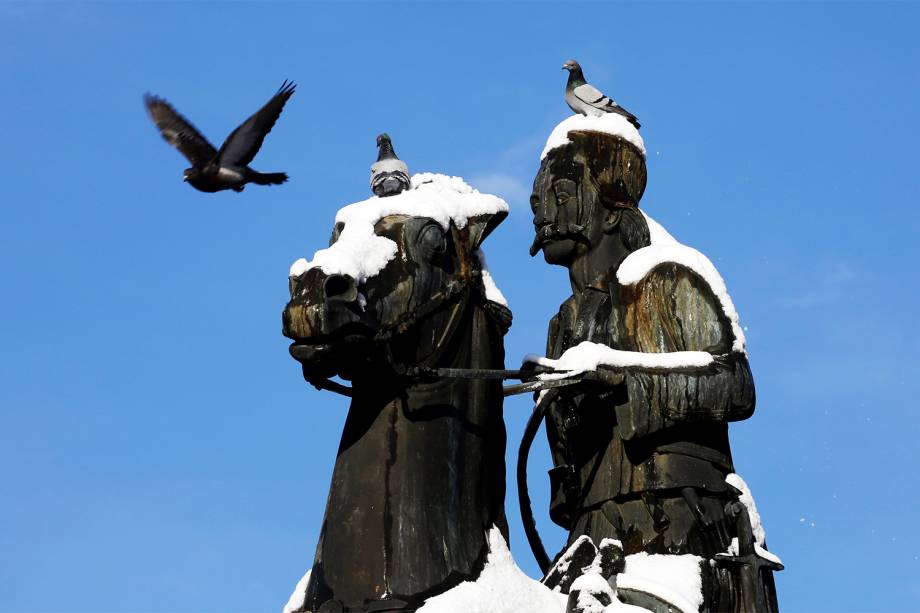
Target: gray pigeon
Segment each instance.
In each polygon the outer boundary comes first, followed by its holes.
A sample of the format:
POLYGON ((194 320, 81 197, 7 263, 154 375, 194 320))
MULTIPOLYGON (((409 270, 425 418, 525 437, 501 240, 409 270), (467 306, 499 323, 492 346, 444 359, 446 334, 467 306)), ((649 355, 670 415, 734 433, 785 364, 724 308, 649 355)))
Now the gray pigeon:
POLYGON ((165 99, 145 93, 144 101, 149 114, 165 140, 177 148, 193 165, 184 171, 184 180, 199 191, 214 192, 230 189, 240 193, 248 182, 263 185, 278 185, 288 180, 286 173, 260 173, 249 167, 267 135, 273 127, 281 113, 285 104, 294 92, 295 84, 286 80, 279 90, 266 104, 232 132, 218 150, 186 119, 176 111, 165 99))
POLYGON ((377 161, 371 167, 370 187, 375 195, 379 197, 393 196, 410 188, 410 182, 408 166, 396 156, 389 134, 383 133, 378 136, 376 142, 379 149, 377 161))
POLYGON ((574 112, 588 116, 602 116, 606 113, 616 113, 625 117, 638 130, 640 125, 636 117, 618 105, 610 98, 590 84, 586 82, 581 68, 576 60, 567 60, 562 68, 569 71, 568 79, 565 92, 565 101, 574 112))

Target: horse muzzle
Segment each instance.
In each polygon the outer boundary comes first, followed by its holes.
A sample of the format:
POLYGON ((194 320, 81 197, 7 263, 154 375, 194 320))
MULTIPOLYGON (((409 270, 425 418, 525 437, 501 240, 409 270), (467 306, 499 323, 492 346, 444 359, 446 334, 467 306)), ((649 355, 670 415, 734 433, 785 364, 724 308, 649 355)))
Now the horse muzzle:
POLYGON ((290 355, 303 365, 306 374, 321 376, 331 376, 349 370, 349 356, 360 355, 361 348, 365 350, 373 336, 373 326, 366 321, 357 284, 353 278, 347 275, 325 273, 318 267, 290 279, 289 287, 292 297, 282 313, 283 334, 294 342, 289 347, 290 355))

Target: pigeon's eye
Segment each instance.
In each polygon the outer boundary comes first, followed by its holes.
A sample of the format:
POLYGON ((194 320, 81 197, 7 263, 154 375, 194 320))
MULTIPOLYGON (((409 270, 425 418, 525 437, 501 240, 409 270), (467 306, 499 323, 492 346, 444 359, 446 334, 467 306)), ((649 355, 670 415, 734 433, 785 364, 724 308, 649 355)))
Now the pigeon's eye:
POLYGON ((442 229, 436 225, 427 225, 420 233, 418 239, 419 245, 427 252, 434 255, 445 253, 447 246, 446 238, 442 229))

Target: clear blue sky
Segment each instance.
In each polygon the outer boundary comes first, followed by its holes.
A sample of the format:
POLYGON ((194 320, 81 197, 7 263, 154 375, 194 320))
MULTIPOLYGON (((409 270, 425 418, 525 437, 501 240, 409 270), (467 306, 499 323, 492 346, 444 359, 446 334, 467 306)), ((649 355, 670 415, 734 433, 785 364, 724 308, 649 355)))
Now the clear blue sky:
MULTIPOLYGON (((531 234, 527 197, 544 139, 564 116, 562 61, 580 59, 588 78, 640 117, 649 154, 649 187, 641 205, 679 239, 706 252, 722 272, 743 319, 759 397, 755 417, 731 428, 736 465, 755 493, 772 548, 788 566, 776 579, 783 611, 908 611, 920 609, 918 312, 918 143, 920 5, 908 3, 601 4, 348 4, 337 7, 283 3, 0 3, 0 341, 0 610, 7 612, 277 612, 312 559, 346 403, 306 386, 280 332, 289 263, 325 245, 338 207, 368 196, 367 179, 377 132, 388 131, 410 168, 455 174, 507 198, 514 212, 486 243, 491 266, 516 315, 506 346, 510 364, 543 347, 546 323, 569 292, 565 271, 527 257, 531 234), (254 166, 291 173, 289 185, 210 195, 196 192, 180 181, 184 160, 160 140, 141 107, 143 91, 164 95, 217 143, 287 78, 300 85, 254 166)), ((540 438, 530 470, 543 539, 555 550, 564 536, 545 519, 547 456, 540 438)), ((517 446, 530 404, 521 397, 506 404, 510 455, 517 446)), ((526 571, 536 574, 510 490, 513 552, 526 571)))

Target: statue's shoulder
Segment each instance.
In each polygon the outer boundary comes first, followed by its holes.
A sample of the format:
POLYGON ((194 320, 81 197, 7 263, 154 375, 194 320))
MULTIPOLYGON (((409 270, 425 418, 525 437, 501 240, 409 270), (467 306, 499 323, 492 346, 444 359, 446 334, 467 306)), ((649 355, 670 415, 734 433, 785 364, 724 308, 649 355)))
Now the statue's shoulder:
MULTIPOLYGON (((724 284, 718 274, 709 274, 699 266, 691 266, 677 258, 643 262, 638 267, 628 258, 619 269, 617 274, 621 287, 633 300, 668 299, 673 304, 683 302, 689 298, 694 303, 701 301, 719 311, 719 300, 712 286, 715 278, 717 285, 724 288, 724 284)), ((633 253, 641 258, 643 249, 633 253)), ((706 264, 715 272, 714 267, 706 259, 706 264)))
POLYGON ((667 234, 663 239, 659 237, 659 241, 630 253, 618 267, 616 275, 619 284, 637 294, 662 293, 677 297, 686 296, 712 304, 720 311, 724 309, 729 319, 734 319, 734 310, 723 279, 709 258, 700 251, 676 241, 667 234))
POLYGON ((652 267, 644 277, 626 288, 626 318, 631 321, 638 336, 648 335, 651 340, 661 337, 660 330, 664 329, 669 331, 664 335, 678 344, 666 350, 711 350, 717 353, 727 352, 736 339, 731 320, 709 282, 697 270, 678 262, 661 262, 652 267))
POLYGON ((635 285, 640 286, 653 287, 675 291, 688 291, 709 294, 713 293, 706 279, 698 272, 692 268, 677 262, 666 261, 655 265, 642 280, 635 285))
POLYGON ((557 314, 553 316, 552 320, 563 322, 571 321, 574 317, 576 310, 576 300, 574 295, 570 295, 560 305, 557 314))

